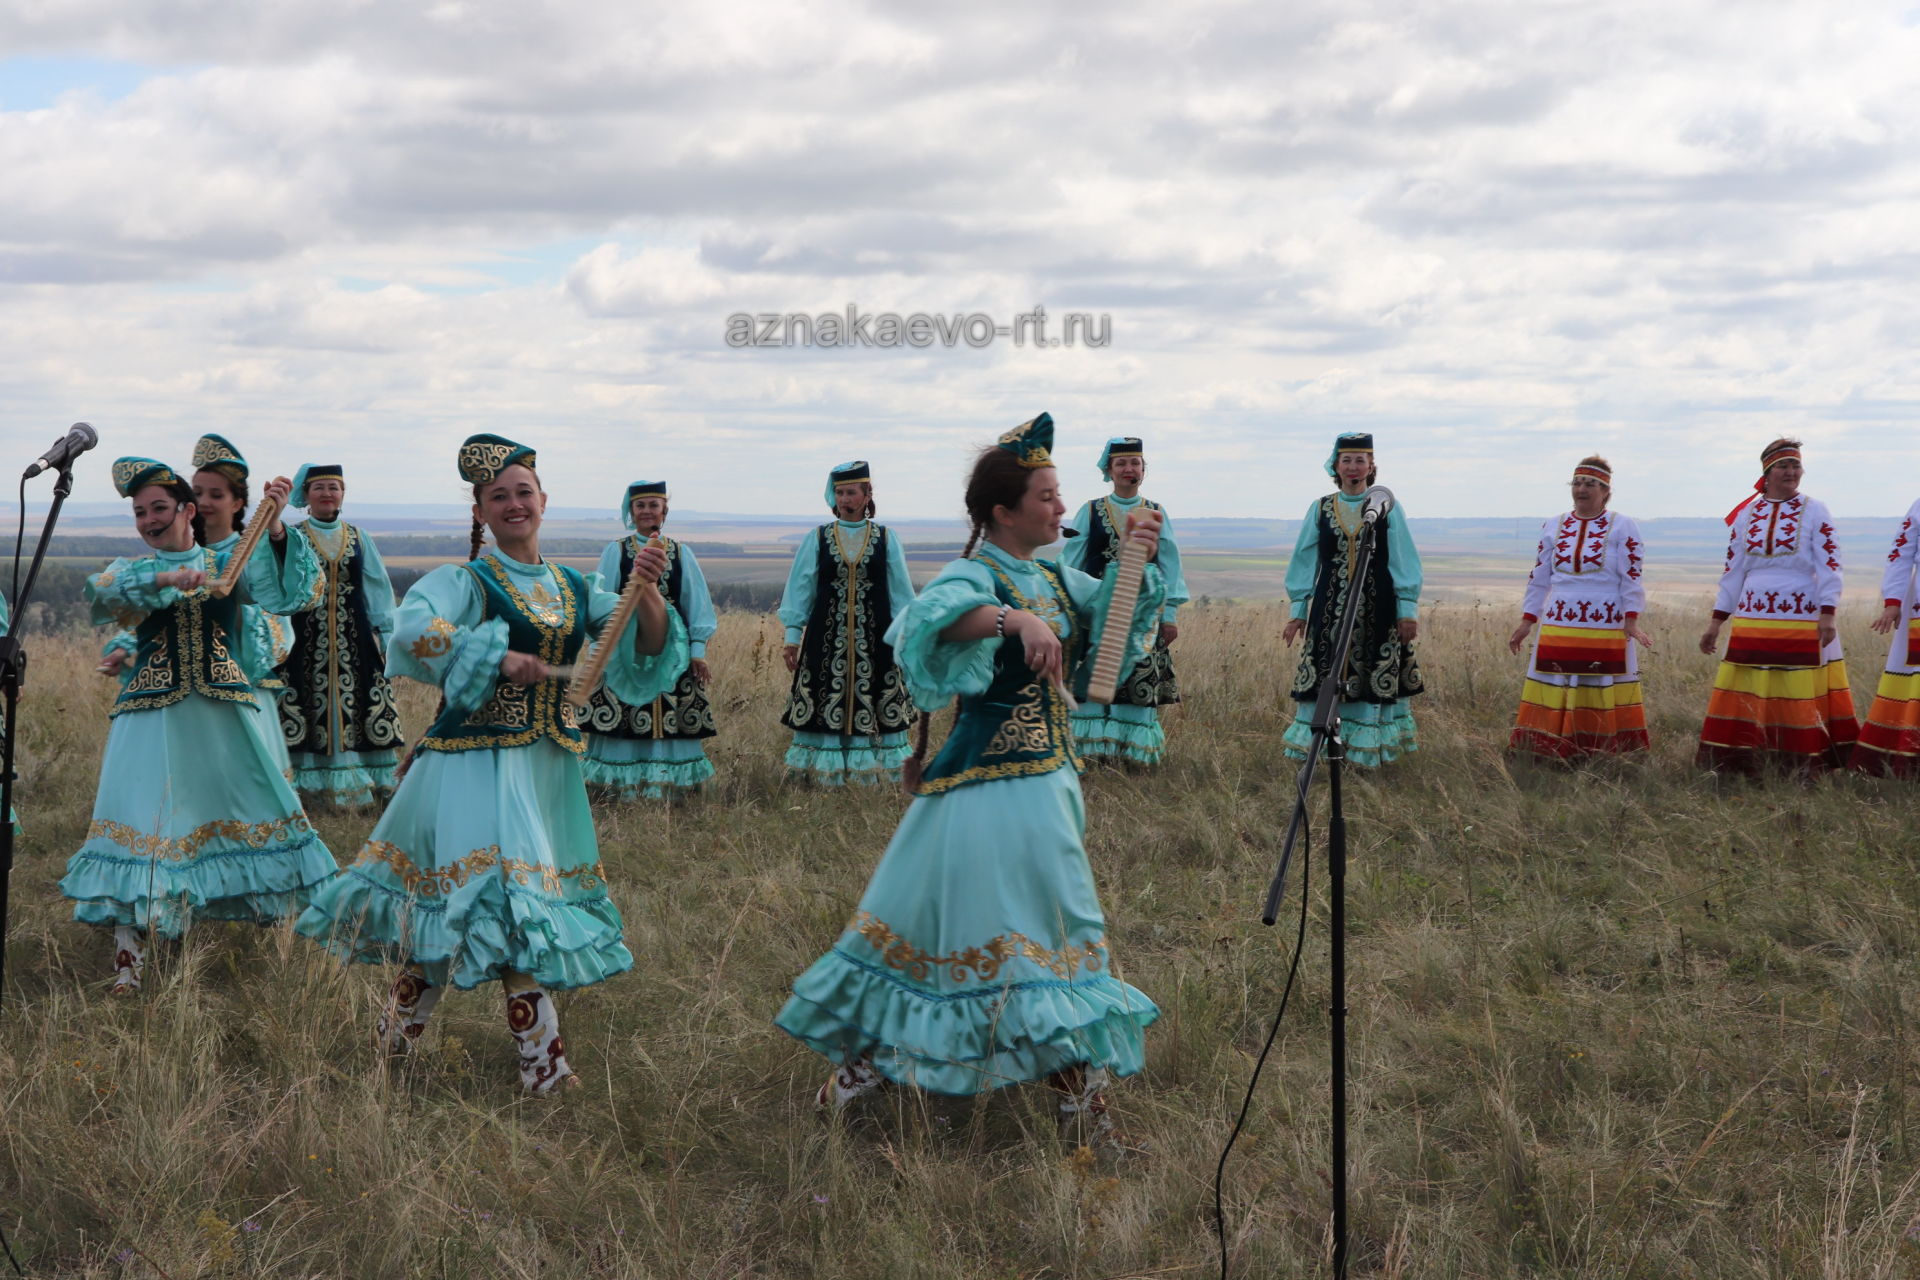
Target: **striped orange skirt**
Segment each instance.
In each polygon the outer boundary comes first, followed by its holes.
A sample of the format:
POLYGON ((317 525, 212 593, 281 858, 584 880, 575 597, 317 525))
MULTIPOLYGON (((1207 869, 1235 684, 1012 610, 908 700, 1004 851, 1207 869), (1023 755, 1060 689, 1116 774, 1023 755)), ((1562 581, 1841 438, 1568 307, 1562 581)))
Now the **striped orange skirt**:
MULTIPOLYGON (((1818 663, 1819 646, 1816 623, 1784 625, 1804 629, 1807 637, 1774 635, 1774 652, 1802 651, 1810 638, 1815 662, 1804 666, 1752 666, 1729 658, 1720 662, 1701 735, 1696 761, 1704 768, 1751 774, 1759 772, 1768 761, 1791 768, 1836 768, 1844 765, 1859 733, 1844 660, 1818 663)), ((1782 628, 1782 624, 1762 622, 1758 626, 1770 632, 1782 628)), ((1736 636, 1742 622, 1752 627, 1750 620, 1736 620, 1736 636)))
POLYGON ((1648 749, 1649 743, 1640 680, 1599 678, 1590 683, 1556 683, 1529 676, 1525 682, 1509 747, 1563 760, 1598 754, 1620 754, 1648 749))
MULTIPOLYGON (((1849 761, 1849 767, 1868 774, 1906 778, 1920 777, 1920 673, 1905 674, 1884 672, 1849 761)), ((1908 655, 1920 652, 1920 638, 1910 631, 1908 655)))
POLYGON ((1628 642, 1624 629, 1541 625, 1534 660, 1534 669, 1541 673, 1573 675, 1628 675, 1628 642))

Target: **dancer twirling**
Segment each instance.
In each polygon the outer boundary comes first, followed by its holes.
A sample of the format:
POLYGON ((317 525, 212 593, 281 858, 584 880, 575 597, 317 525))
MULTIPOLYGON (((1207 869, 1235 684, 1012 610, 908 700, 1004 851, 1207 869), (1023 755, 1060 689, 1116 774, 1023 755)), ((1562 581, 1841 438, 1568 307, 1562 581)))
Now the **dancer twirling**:
POLYGON ((1163 515, 1157 556, 1166 584, 1166 599, 1156 641, 1142 660, 1118 685, 1113 704, 1084 702, 1072 714, 1076 745, 1083 756, 1109 758, 1142 764, 1158 764, 1165 747, 1165 734, 1156 708, 1180 701, 1170 649, 1178 634, 1177 608, 1189 600, 1178 547, 1163 507, 1139 495, 1147 467, 1142 439, 1118 436, 1107 441, 1099 462, 1100 473, 1114 485, 1112 494, 1082 505, 1072 524, 1081 536, 1068 539, 1059 558, 1060 563, 1097 575, 1119 555, 1126 516, 1138 508, 1159 511, 1163 515))
MULTIPOLYGON (((1147 995, 1113 976, 1106 928, 1084 846, 1084 812, 1068 715, 1057 682, 1077 674, 1081 656, 1104 628, 1115 573, 1102 580, 1033 557, 1057 538, 1064 508, 1051 460, 1052 420, 1044 413, 982 453, 966 489, 966 506, 974 527, 966 557, 947 565, 889 632, 922 708, 936 708, 959 695, 959 715, 836 944, 798 978, 776 1025, 839 1065, 817 1096, 822 1105, 845 1103, 888 1079, 944 1094, 965 1095, 1049 1077, 1065 1094, 1061 1112, 1103 1122, 1102 1080, 1142 1069, 1145 1028, 1159 1012, 1147 995)), ((1165 589, 1157 567, 1149 565, 1132 625, 1129 659, 1137 659, 1160 615, 1165 589)), ((1158 515, 1138 512, 1125 536, 1156 544, 1158 515)))
POLYGON ((1519 653, 1536 623, 1541 625, 1509 746, 1558 759, 1646 750, 1648 739, 1638 671, 1638 649, 1654 647, 1639 623, 1646 604, 1643 574, 1644 546, 1637 524, 1629 517, 1609 510, 1612 470, 1597 454, 1580 460, 1570 482, 1573 510, 1545 523, 1527 584, 1521 621, 1509 639, 1510 652, 1519 653))
POLYGON ((583 726, 589 735, 583 770, 588 783, 611 790, 622 800, 654 798, 699 787, 715 772, 701 744, 715 733, 714 715, 706 690, 712 676, 704 652, 717 627, 717 619, 703 572, 692 549, 661 533, 670 505, 664 481, 639 481, 628 486, 622 510, 623 520, 635 532, 606 546, 598 568, 604 584, 624 583, 637 555, 651 537, 659 536, 667 562, 659 588, 688 630, 690 658, 687 668, 678 674, 671 690, 640 706, 626 704, 604 687, 590 701, 583 726))
POLYGON ((878 783, 894 779, 909 751, 906 730, 912 719, 912 703, 885 633, 915 597, 903 547, 891 531, 875 522, 871 473, 866 461, 843 463, 828 476, 826 499, 838 518, 806 535, 797 550, 778 612, 785 629, 784 661, 794 677, 782 724, 794 731, 786 765, 813 780, 834 786, 848 782, 878 783))
MULTIPOLYGON (((115 702, 86 842, 70 857, 60 891, 75 902, 75 920, 114 929, 116 992, 140 986, 147 936, 178 937, 196 920, 233 920, 269 923, 300 912, 311 890, 336 869, 333 858, 311 826, 278 763, 257 693, 240 661, 243 605, 249 600, 268 610, 291 611, 310 601, 318 574, 310 551, 274 520, 232 595, 214 597, 208 585, 224 571, 231 553, 196 544, 198 513, 191 487, 165 463, 125 456, 112 465, 116 490, 131 500, 136 527, 153 554, 116 560, 88 580, 86 589, 96 623, 116 622, 132 631, 136 643, 130 673, 115 702)), ((291 486, 283 477, 267 485, 268 495, 282 498, 291 486)))
MULTIPOLYGON (((445 704, 357 860, 318 890, 297 928, 346 958, 403 964, 376 1028, 377 1042, 390 1053, 411 1051, 443 989, 502 981, 524 1091, 544 1094, 572 1077, 550 991, 593 984, 632 967, 619 911, 608 895, 579 761, 584 745, 555 669, 571 665, 614 610, 618 598, 576 572, 541 559, 538 534, 546 504, 533 449, 491 434, 466 440, 458 456, 459 474, 473 488, 473 561, 434 569, 411 588, 398 611, 387 671, 441 686, 445 704), (497 551, 479 555, 482 528, 492 533, 497 551)), ((617 639, 606 680, 628 702, 647 703, 687 664, 686 628, 650 587, 643 591, 632 640, 617 639)), ((647 548, 635 557, 634 570, 651 584, 665 567, 663 554, 647 548)))

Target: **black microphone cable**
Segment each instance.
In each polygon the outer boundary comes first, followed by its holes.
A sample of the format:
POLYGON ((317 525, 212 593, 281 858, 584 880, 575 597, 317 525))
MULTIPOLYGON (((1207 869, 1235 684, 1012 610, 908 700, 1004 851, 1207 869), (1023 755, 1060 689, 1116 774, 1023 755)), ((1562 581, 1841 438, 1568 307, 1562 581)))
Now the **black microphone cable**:
POLYGON ((1279 1005, 1253 1070, 1236 1121, 1220 1154, 1213 1185, 1213 1224, 1219 1248, 1219 1274, 1222 1280, 1229 1280, 1229 1258, 1223 1200, 1223 1184, 1227 1162, 1248 1117, 1259 1079, 1289 1005, 1304 947, 1307 926, 1311 860, 1311 831, 1309 826, 1302 824, 1301 904, 1296 938, 1279 1005))

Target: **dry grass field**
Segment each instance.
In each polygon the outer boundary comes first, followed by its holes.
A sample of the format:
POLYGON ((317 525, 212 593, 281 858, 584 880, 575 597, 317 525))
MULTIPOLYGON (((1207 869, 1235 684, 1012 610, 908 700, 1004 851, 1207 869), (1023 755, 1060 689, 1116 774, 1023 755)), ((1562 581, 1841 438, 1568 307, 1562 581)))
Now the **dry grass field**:
MULTIPOLYGON (((1114 1091, 1128 1147, 1094 1155, 1061 1141, 1039 1090, 937 1104, 898 1091, 838 1123, 810 1110, 823 1064, 769 1027, 790 979, 833 939, 906 802, 896 793, 810 791, 782 778, 776 633, 765 619, 729 614, 712 653, 721 723, 715 783, 692 800, 604 811, 602 849, 639 966, 630 975, 562 999, 562 1018, 585 1087, 557 1101, 520 1099, 496 992, 449 995, 416 1058, 390 1068, 368 1046, 380 972, 341 968, 289 932, 210 926, 152 960, 143 995, 109 1000, 105 940, 73 924, 53 885, 89 818, 109 694, 81 637, 34 645, 0 1059, 0 1220, 32 1275, 89 1277, 832 1277, 858 1280, 1208 1276, 1216 1265, 1208 1218, 1212 1170, 1280 990, 1294 931, 1257 923, 1293 776, 1276 752, 1291 669, 1276 605, 1194 608, 1175 652, 1185 693, 1163 769, 1088 774, 1089 839, 1120 973, 1162 1004, 1145 1073, 1114 1091)), ((1355 1274, 1388 1277, 1868 1278, 1920 1275, 1920 1038, 1910 1033, 1920 941, 1914 789, 1847 776, 1807 785, 1716 782, 1689 763, 1713 664, 1692 650, 1705 603, 1657 611, 1647 677, 1656 748, 1650 758, 1572 770, 1510 759, 1502 752, 1522 665, 1504 651, 1511 610, 1442 603, 1426 619, 1419 755, 1349 787, 1355 1274)), ((1236 1276, 1324 1275, 1327 1151, 1324 882, 1315 844, 1310 938, 1299 990, 1229 1177, 1228 1223, 1236 1276)), ((1859 703, 1869 698, 1883 647, 1858 613, 1843 617, 1859 703)), ((372 816, 328 813, 317 820, 336 855, 352 857, 372 816)), ((408 728, 420 727, 430 695, 410 686, 408 728)))

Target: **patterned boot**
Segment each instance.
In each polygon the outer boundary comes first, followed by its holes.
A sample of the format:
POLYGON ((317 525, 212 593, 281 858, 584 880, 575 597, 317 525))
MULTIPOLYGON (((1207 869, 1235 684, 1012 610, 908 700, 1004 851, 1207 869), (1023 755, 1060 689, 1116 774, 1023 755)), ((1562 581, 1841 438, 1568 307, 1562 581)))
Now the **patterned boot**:
POLYGON ((850 1059, 838 1067, 816 1092, 815 1105, 818 1109, 839 1111, 857 1098, 882 1086, 886 1080, 863 1055, 850 1059))
POLYGON ((442 994, 442 989, 428 982, 422 973, 410 966, 401 971, 394 980, 385 1006, 376 1024, 376 1046, 391 1056, 411 1053, 423 1031, 432 1011, 442 994))
POLYGON ((144 944, 140 933, 135 927, 122 925, 114 929, 114 957, 115 975, 109 990, 113 995, 129 995, 140 989, 144 963, 144 944))
POLYGON ((507 997, 507 1021, 518 1047, 520 1080, 524 1092, 536 1095, 549 1094, 563 1087, 579 1084, 579 1077, 573 1073, 567 1059, 556 1010, 549 994, 536 986, 525 990, 510 991, 507 997))
POLYGON ((1057 1109, 1062 1136, 1078 1138, 1085 1146, 1097 1146, 1114 1135, 1115 1127, 1102 1091, 1110 1079, 1105 1068, 1089 1068, 1081 1063, 1053 1074, 1048 1083, 1062 1098, 1057 1109))

